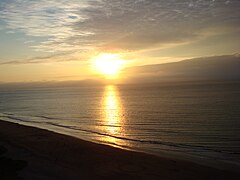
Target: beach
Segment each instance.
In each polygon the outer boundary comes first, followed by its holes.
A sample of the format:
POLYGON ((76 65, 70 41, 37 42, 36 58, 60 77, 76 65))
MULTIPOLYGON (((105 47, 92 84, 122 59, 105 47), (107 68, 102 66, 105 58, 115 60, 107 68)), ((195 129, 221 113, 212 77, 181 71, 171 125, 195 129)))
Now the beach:
MULTIPOLYGON (((192 179, 238 179, 240 175, 235 172, 226 171, 212 168, 185 161, 163 157, 160 157, 138 152, 129 151, 108 146, 85 141, 80 139, 65 135, 60 134, 46 130, 26 126, 8 122, 0 121, 0 146, 5 148, 7 151, 3 156, 18 161, 25 162, 25 166, 17 172, 19 177, 25 179, 42 179, 46 180, 55 179, 136 179, 192 179)), ((5 172, 5 177, 7 180, 7 176, 5 172)), ((3 160, 1 164, 3 167, 3 160)))
POLYGON ((169 1, 157 0, 0 0, 0 180, 240 180, 240 35, 240 0, 173 0, 169 1))

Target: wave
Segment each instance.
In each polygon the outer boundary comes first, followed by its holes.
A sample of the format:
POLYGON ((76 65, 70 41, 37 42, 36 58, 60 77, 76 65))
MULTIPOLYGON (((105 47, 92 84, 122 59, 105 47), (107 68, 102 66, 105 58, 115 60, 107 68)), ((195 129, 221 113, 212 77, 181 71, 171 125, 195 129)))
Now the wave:
MULTIPOLYGON (((114 138, 126 141, 130 141, 140 143, 146 144, 150 144, 168 147, 173 147, 171 148, 163 148, 166 150, 172 151, 191 152, 211 152, 229 154, 236 154, 234 155, 240 154, 240 152, 237 152, 228 150, 224 150, 214 149, 210 147, 198 145, 194 145, 179 143, 167 142, 155 140, 145 140, 132 138, 114 135, 106 133, 83 128, 75 126, 62 125, 57 123, 50 122, 46 122, 34 121, 18 117, 11 113, 2 113, 1 112, 0 117, 5 118, 11 119, 11 120, 29 123, 34 124, 32 123, 43 124, 47 124, 52 126, 64 128, 73 130, 85 132, 102 136, 114 138)), ((50 117, 45 116, 33 116, 36 117, 46 119, 55 119, 50 117)), ((116 144, 117 146, 121 146, 122 145, 116 144)))

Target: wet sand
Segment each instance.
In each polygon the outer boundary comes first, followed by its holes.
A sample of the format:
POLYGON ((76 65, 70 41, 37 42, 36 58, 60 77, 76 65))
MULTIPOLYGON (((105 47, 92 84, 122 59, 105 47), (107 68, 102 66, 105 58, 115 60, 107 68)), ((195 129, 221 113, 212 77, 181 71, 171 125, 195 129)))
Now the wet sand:
MULTIPOLYGON (((0 121, 0 146, 7 151, 2 155, 6 161, 0 160, 1 167, 10 168, 20 162, 22 163, 21 168, 15 168, 16 173, 18 178, 40 180, 50 180, 54 179, 61 180, 82 180, 103 179, 107 180, 134 179, 139 180, 143 179, 150 180, 189 180, 232 179, 240 179, 240 175, 235 172, 226 171, 212 168, 185 161, 163 157, 159 157, 143 153, 124 150, 104 145, 94 143, 82 140, 69 136, 56 133, 46 130, 30 127, 8 122, 0 121), (9 166, 9 161, 15 162, 9 166)), ((7 175, 5 170, 5 179, 7 179, 7 175)), ((3 172, 0 171, 1 176, 3 172)))

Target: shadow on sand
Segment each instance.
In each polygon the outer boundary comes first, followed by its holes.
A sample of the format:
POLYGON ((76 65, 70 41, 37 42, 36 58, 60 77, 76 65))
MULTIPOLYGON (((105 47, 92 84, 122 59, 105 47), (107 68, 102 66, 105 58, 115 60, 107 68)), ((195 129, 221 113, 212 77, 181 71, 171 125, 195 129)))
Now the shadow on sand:
POLYGON ((20 180, 24 179, 22 178, 18 175, 18 171, 19 171, 26 167, 27 166, 27 162, 26 161, 18 160, 14 160, 10 158, 4 156, 4 155, 7 151, 7 149, 2 146, 0 146, 0 174, 1 180, 20 180))

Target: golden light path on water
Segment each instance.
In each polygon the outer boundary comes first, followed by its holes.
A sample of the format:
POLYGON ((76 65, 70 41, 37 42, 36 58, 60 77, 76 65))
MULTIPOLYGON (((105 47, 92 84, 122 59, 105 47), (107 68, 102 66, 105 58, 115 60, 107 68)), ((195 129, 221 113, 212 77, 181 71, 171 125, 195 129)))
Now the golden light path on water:
MULTIPOLYGON (((112 85, 109 85, 105 87, 105 88, 102 106, 103 106, 104 111, 103 116, 103 124, 105 124, 104 129, 103 129, 105 133, 111 135, 109 136, 104 136, 102 140, 106 142, 113 144, 111 145, 116 145, 120 143, 120 140, 110 136, 124 136, 124 110, 121 102, 121 98, 118 91, 117 87, 112 85)), ((123 145, 122 143, 121 141, 121 145, 123 145)))

